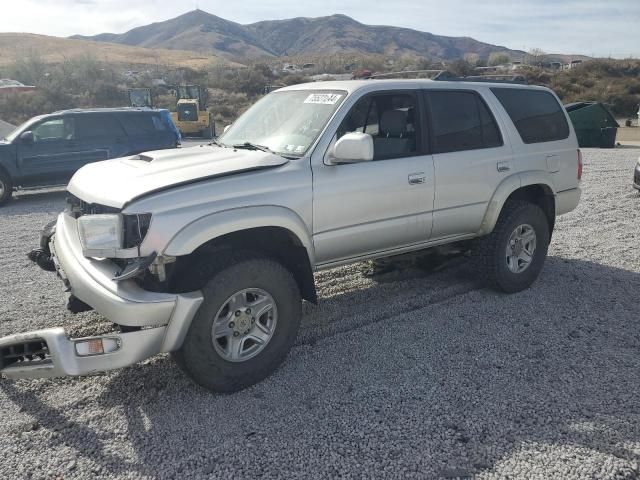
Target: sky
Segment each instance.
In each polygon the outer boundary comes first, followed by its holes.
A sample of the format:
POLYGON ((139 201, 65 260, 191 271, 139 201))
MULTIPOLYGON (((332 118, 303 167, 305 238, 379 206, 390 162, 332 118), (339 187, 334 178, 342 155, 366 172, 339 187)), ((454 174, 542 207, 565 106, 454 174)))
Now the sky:
POLYGON ((67 37, 74 34, 91 35, 104 32, 121 33, 135 27, 169 19, 193 9, 198 8, 231 21, 245 24, 263 20, 324 16, 340 12, 366 24, 401 26, 440 35, 472 37, 480 41, 522 50, 539 48, 548 53, 560 53, 621 58, 640 57, 639 25, 640 21, 640 0, 490 0, 474 1, 452 0, 392 0, 385 2, 378 0, 242 0, 234 2, 213 0, 0 0, 0 32, 26 32, 67 37))

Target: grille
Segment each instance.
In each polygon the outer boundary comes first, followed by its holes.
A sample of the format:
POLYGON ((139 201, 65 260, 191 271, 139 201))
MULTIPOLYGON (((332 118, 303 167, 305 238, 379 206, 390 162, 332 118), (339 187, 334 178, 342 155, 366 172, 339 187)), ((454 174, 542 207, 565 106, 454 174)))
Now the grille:
POLYGON ((119 213, 119 209, 101 205, 88 203, 73 195, 69 194, 66 199, 66 211, 69 213, 75 218, 85 215, 94 214, 115 213, 119 213))
POLYGON ((0 348, 0 368, 4 368, 10 366, 42 365, 51 363, 51 358, 47 343, 43 340, 38 339, 18 344, 7 346, 0 348))

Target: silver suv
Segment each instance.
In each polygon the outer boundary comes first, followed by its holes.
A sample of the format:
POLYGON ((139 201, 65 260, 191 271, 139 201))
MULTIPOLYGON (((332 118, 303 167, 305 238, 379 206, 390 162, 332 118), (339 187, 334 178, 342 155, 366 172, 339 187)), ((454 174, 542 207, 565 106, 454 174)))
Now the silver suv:
POLYGON ((69 308, 76 311, 92 308, 119 326, 113 333, 89 338, 69 338, 61 327, 13 335, 0 339, 0 372, 11 378, 81 375, 127 366, 162 352, 172 352, 179 364, 198 384, 217 392, 235 391, 264 379, 281 363, 294 343, 301 320, 301 300, 317 302, 313 271, 453 243, 470 247, 479 272, 491 287, 511 294, 531 286, 543 267, 556 216, 574 210, 580 198, 581 157, 571 124, 556 96, 549 89, 510 84, 405 80, 371 80, 303 84, 280 89, 261 99, 211 145, 168 151, 158 151, 84 166, 70 181, 68 207, 43 234, 40 250, 32 256, 45 269, 55 269, 69 291, 69 308))

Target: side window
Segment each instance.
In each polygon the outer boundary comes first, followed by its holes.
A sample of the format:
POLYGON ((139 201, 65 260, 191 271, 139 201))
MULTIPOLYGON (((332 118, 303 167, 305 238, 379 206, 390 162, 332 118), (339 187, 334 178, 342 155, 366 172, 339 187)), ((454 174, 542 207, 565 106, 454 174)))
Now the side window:
POLYGON ((75 123, 73 117, 69 116, 50 120, 41 123, 32 130, 35 142, 62 140, 73 140, 75 137, 75 123))
POLYGON ((447 153, 459 151, 497 147, 503 144, 499 129, 493 116, 484 102, 477 94, 471 91, 432 91, 428 93, 433 123, 434 153, 447 153))
POLYGON ((90 114, 79 114, 76 129, 77 139, 86 140, 102 139, 111 140, 122 136, 122 129, 119 123, 112 115, 90 114))
POLYGON ((540 90, 517 88, 491 88, 493 92, 507 112, 514 124, 524 143, 528 144, 562 140, 568 138, 570 130, 563 109, 553 95, 548 92, 540 90))
POLYGON ((411 93, 393 93, 367 96, 357 102, 343 121, 338 130, 337 134, 338 138, 349 132, 358 132, 370 134, 373 138, 374 144, 374 160, 381 160, 411 156, 418 154, 420 143, 420 131, 417 110, 417 97, 411 93))
POLYGON ((166 130, 165 125, 159 115, 153 115, 141 113, 126 113, 128 114, 123 114, 119 117, 128 135, 134 137, 147 136, 158 132, 166 130))

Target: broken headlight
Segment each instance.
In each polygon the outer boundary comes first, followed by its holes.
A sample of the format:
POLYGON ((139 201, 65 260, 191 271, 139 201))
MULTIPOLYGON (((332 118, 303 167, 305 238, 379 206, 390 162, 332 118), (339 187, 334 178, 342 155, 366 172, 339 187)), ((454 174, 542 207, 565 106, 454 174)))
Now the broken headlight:
POLYGON ((83 215, 78 220, 78 226, 80 239, 82 244, 83 250, 92 250, 115 249, 122 248, 123 243, 124 229, 123 218, 121 214, 97 214, 93 215, 83 215))

